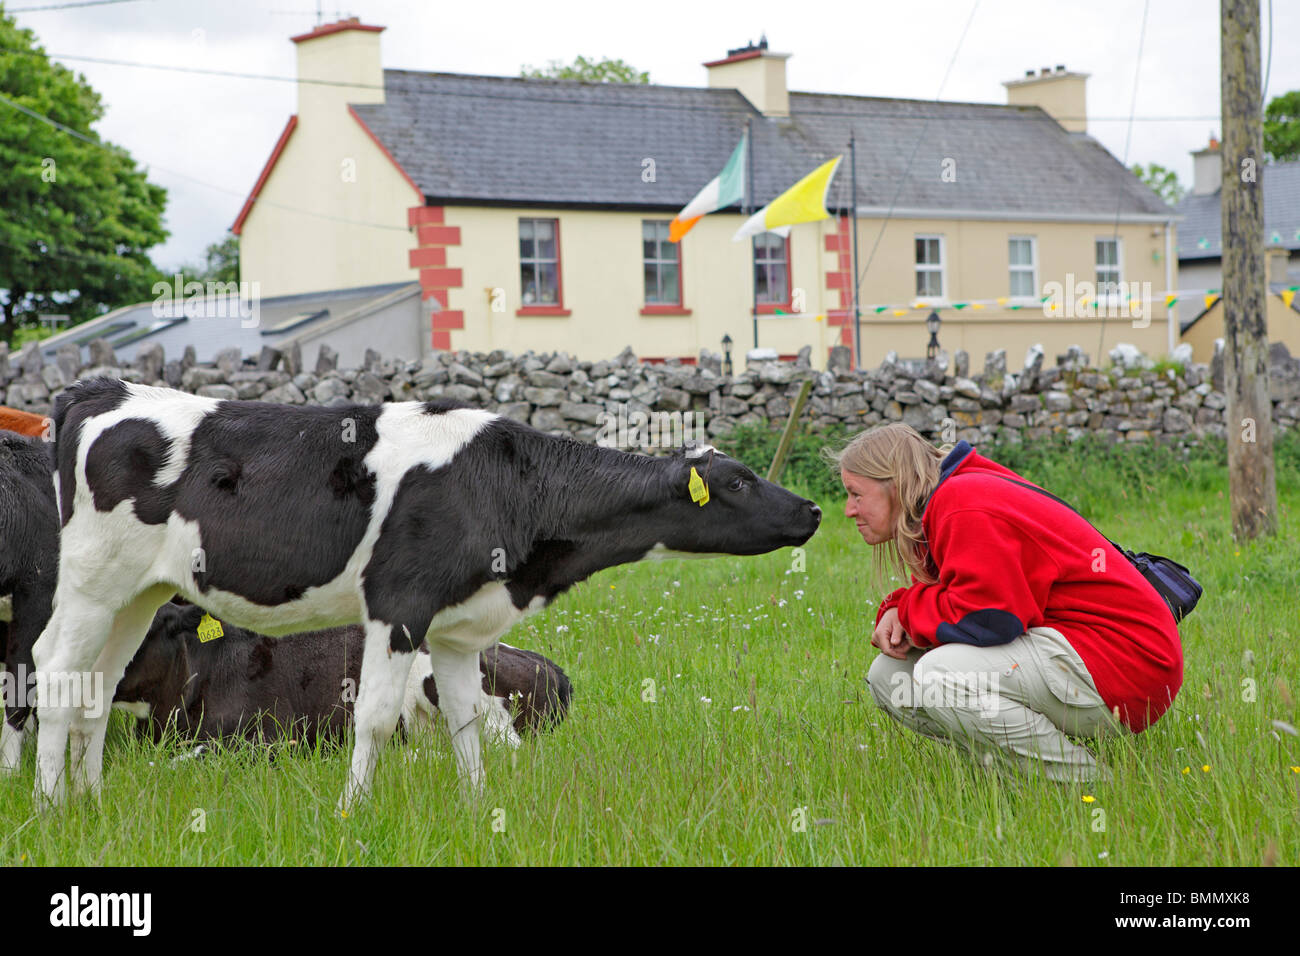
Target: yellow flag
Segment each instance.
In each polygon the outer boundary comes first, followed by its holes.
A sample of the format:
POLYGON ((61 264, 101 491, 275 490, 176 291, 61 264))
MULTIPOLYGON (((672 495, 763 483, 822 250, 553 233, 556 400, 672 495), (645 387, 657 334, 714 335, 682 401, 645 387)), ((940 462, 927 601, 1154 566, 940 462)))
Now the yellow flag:
POLYGON ((1295 290, 1287 289, 1280 293, 1282 299, 1287 307, 1290 308, 1293 300, 1296 294, 1295 290))
POLYGON ((795 185, 750 217, 733 236, 733 242, 762 232, 801 223, 828 218, 831 214, 826 210, 825 201, 831 181, 843 156, 837 156, 798 181, 795 185))

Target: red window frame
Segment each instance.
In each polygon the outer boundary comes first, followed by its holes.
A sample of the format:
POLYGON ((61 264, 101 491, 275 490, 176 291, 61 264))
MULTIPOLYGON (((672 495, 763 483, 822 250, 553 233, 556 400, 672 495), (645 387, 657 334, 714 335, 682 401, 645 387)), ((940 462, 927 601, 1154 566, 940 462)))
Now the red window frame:
MULTIPOLYGON (((676 256, 678 297, 676 303, 653 303, 645 302, 639 313, 644 316, 657 315, 668 315, 685 316, 691 314, 691 310, 684 307, 684 288, 681 243, 667 243, 666 238, 657 239, 660 252, 667 244, 675 250, 676 256)), ((641 221, 643 293, 644 293, 644 272, 647 261, 644 254, 645 232, 646 225, 667 226, 671 220, 646 220, 641 221)), ((651 260, 659 265, 665 264, 667 260, 659 258, 651 260)))
MULTIPOLYGON (((784 255, 783 259, 786 273, 786 297, 784 301, 778 302, 759 300, 757 306, 758 314, 774 314, 779 310, 783 312, 792 312, 792 298, 793 294, 791 256, 791 244, 788 236, 784 238, 772 233, 759 233, 755 240, 762 240, 766 237, 770 237, 765 241, 778 240, 783 243, 784 255)), ((779 260, 759 260, 758 255, 758 241, 754 245, 753 257, 754 281, 757 282, 757 271, 760 267, 760 261, 765 265, 779 260)))
POLYGON ((522 305, 522 297, 524 293, 522 277, 522 267, 524 260, 520 259, 521 271, 520 277, 521 305, 516 312, 516 316, 569 316, 572 312, 564 307, 562 254, 560 223, 559 218, 539 217, 520 217, 519 222, 521 226, 525 222, 550 222, 554 229, 557 303, 541 305, 522 305))

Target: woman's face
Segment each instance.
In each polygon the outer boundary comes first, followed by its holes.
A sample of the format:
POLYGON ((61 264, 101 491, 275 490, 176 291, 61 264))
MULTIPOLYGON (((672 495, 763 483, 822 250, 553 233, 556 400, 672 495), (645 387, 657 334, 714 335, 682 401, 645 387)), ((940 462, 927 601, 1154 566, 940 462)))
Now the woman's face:
POLYGON ((841 480, 848 494, 845 513, 848 518, 853 518, 862 537, 868 544, 875 545, 891 540, 894 536, 898 509, 894 494, 892 481, 881 481, 856 475, 841 469, 841 480))

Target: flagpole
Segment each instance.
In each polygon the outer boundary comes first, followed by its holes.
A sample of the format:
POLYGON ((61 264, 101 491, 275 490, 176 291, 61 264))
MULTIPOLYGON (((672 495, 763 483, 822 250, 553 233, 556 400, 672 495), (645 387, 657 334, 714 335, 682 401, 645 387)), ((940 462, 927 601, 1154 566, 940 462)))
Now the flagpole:
POLYGON ((852 299, 854 314, 854 326, 855 368, 862 369, 860 313, 859 296, 860 278, 858 268, 858 238, 856 172, 855 134, 851 133, 850 143, 851 183, 851 195, 852 251, 853 289, 852 299))
MULTIPOLYGON (((754 194, 754 140, 752 134, 752 118, 748 118, 746 128, 747 150, 747 183, 745 213, 747 219, 756 209, 754 194)), ((758 300, 756 263, 757 259, 757 234, 751 238, 751 262, 749 267, 751 275, 752 295, 752 308, 751 315, 753 330, 753 347, 758 348, 758 300)))

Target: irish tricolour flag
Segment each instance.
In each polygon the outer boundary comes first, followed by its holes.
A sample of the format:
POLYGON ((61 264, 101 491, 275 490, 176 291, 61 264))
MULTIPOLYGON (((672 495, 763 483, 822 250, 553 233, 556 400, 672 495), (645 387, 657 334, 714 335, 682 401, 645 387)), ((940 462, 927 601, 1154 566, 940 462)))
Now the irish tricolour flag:
POLYGON ((743 200, 744 192, 744 178, 747 144, 747 136, 743 136, 721 173, 707 184, 677 215, 670 223, 669 241, 677 242, 705 215, 725 208, 743 200))

